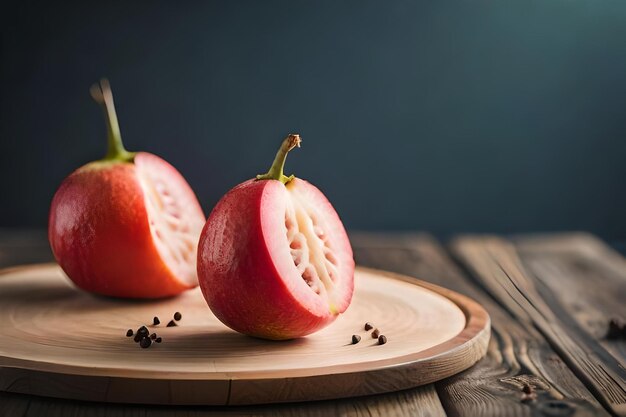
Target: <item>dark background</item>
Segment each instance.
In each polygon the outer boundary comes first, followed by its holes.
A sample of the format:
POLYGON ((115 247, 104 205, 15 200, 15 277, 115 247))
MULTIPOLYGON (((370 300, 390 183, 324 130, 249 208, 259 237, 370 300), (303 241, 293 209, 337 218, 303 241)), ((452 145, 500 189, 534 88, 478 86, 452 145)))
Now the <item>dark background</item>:
POLYGON ((289 132, 301 133, 304 145, 288 159, 287 171, 313 182, 326 193, 350 229, 427 230, 441 235, 471 231, 513 233, 527 231, 588 230, 610 240, 626 239, 626 2, 566 0, 480 1, 304 1, 146 2, 86 3, 16 1, 2 5, 0 201, 0 227, 46 227, 48 206, 57 185, 75 168, 105 154, 105 129, 100 108, 89 99, 88 87, 103 75, 111 80, 126 148, 153 152, 166 158, 184 174, 196 192, 207 214, 220 196, 237 183, 267 169, 282 138, 289 132))

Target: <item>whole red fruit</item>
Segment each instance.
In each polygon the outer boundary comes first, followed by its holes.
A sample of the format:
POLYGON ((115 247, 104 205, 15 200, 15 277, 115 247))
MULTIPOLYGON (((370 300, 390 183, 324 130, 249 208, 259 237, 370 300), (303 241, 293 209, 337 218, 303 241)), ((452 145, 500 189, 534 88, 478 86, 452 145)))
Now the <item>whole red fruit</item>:
POLYGON ((350 242, 341 221, 333 207, 320 190, 306 181, 283 175, 283 168, 287 152, 301 143, 298 135, 290 135, 283 143, 269 172, 242 183, 230 190, 215 206, 202 232, 198 249, 198 276, 201 289, 211 310, 225 325, 241 333, 268 339, 291 339, 312 333, 328 325, 349 307, 353 292, 354 262, 350 242))
POLYGON ((157 298, 175 295, 197 285, 196 263, 197 241, 205 219, 203 212, 193 191, 178 171, 163 159, 146 152, 131 153, 125 150, 122 144, 109 85, 104 79, 100 85, 92 87, 92 96, 104 105, 107 117, 109 149, 105 159, 89 163, 76 170, 63 181, 53 198, 50 210, 48 236, 56 260, 70 279, 79 287, 87 291, 108 296, 139 298, 157 298))

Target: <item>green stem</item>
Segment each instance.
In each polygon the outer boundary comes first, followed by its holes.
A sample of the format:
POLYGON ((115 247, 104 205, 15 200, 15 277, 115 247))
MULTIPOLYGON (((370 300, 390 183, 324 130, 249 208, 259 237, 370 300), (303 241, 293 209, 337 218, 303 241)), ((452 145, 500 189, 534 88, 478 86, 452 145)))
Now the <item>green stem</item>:
POLYGON ((110 85, 108 79, 101 79, 99 84, 94 84, 90 90, 92 97, 97 103, 101 105, 104 111, 108 134, 107 139, 108 144, 106 156, 102 160, 109 161, 132 162, 136 153, 127 151, 124 147, 122 140, 110 85))
POLYGON ((296 147, 300 147, 301 140, 299 134, 289 134, 284 140, 281 145, 269 170, 266 174, 259 175, 255 176, 257 180, 267 180, 271 179, 280 181, 285 184, 294 179, 295 175, 285 176, 283 172, 287 155, 289 151, 296 147))

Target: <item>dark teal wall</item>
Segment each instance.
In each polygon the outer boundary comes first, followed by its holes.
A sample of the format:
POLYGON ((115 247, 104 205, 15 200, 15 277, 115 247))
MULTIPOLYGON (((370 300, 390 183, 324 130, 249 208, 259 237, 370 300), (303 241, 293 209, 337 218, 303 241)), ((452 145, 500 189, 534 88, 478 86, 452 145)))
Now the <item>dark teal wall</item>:
POLYGON ((301 132, 304 146, 288 160, 288 169, 324 189, 350 229, 424 229, 439 233, 466 231, 514 232, 536 230, 586 229, 611 239, 626 239, 626 3, 622 0, 591 1, 571 0, 475 1, 259 1, 187 2, 132 2, 87 4, 14 2, 2 14, 1 109, 0 226, 45 226, 50 197, 62 179, 74 168, 104 153, 104 128, 100 111, 88 96, 88 86, 102 75, 111 78, 127 148, 152 151, 168 159, 187 177, 207 211, 231 186, 266 169, 282 137, 289 132, 301 132))

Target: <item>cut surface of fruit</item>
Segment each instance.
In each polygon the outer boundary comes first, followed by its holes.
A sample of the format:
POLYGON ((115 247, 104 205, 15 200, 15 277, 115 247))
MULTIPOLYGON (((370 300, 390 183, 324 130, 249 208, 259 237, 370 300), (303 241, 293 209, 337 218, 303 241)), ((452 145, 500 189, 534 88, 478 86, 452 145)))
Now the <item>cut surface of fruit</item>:
MULTIPOLYGON (((345 232, 337 215, 328 201, 318 189, 304 180, 296 178, 285 185, 285 220, 286 246, 300 280, 307 287, 298 289, 308 295, 303 299, 311 302, 310 309, 322 308, 332 315, 344 312, 350 302, 352 287, 349 285, 354 264, 351 248, 345 244, 345 232)), ((281 253, 275 253, 277 260, 285 256, 281 253)), ((293 276, 293 270, 289 275, 293 276)))
POLYGON ((137 175, 144 193, 146 207, 150 228, 155 246, 162 260, 170 269, 174 276, 186 285, 197 285, 196 263, 197 257, 197 242, 205 221, 204 215, 198 203, 192 190, 184 179, 169 163, 154 155, 147 153, 138 153, 135 157, 135 163, 137 170, 137 175))

